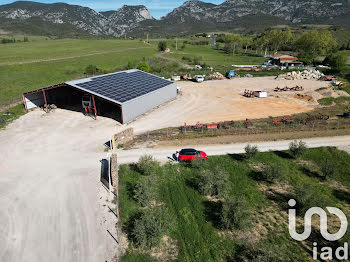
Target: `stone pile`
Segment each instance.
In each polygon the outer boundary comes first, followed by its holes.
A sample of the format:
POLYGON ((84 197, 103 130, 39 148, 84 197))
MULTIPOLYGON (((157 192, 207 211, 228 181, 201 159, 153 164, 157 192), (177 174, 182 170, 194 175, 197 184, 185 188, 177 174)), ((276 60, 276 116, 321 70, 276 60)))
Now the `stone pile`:
POLYGON ((294 71, 279 75, 279 76, 275 78, 278 80, 299 80, 304 79, 309 80, 314 79, 318 80, 324 76, 324 74, 319 71, 315 69, 311 69, 307 70, 299 71, 294 71))

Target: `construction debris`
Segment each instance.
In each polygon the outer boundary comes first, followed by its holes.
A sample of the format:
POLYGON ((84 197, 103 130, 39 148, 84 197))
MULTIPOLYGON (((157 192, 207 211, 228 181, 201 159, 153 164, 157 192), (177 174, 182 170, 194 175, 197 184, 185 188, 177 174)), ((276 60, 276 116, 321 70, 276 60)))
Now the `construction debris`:
POLYGON ((253 78, 253 75, 249 74, 245 74, 244 77, 247 78, 253 78))
POLYGON ((214 72, 214 73, 209 75, 209 76, 206 77, 207 80, 224 80, 225 78, 222 74, 218 72, 214 72))
POLYGON ((315 69, 308 69, 310 70, 298 71, 294 71, 283 74, 280 75, 276 77, 276 80, 299 80, 303 79, 308 80, 314 79, 318 80, 323 78, 324 76, 324 74, 319 71, 315 69))

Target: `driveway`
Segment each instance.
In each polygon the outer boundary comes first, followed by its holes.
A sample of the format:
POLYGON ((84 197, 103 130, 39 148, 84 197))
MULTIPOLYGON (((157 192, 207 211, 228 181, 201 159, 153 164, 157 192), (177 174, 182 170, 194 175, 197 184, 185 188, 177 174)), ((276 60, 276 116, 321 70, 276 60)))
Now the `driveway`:
POLYGON ((41 111, 35 111, 25 115, 0 132, 0 261, 13 262, 26 261, 30 262, 51 261, 49 262, 108 261, 116 254, 116 243, 106 230, 115 235, 114 229, 117 219, 108 210, 108 206, 113 207, 112 202, 107 202, 109 195, 99 182, 100 176, 100 164, 99 160, 105 157, 102 144, 119 128, 113 120, 100 118, 97 121, 78 113, 61 110, 54 113, 46 114, 41 111))

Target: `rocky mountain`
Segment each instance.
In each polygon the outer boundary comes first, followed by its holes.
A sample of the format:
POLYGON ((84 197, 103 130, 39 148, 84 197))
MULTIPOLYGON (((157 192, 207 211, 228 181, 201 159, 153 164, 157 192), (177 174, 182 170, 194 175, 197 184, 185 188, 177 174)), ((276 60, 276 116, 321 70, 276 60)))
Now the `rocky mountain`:
POLYGON ((60 27, 57 25, 63 25, 72 29, 74 28, 79 36, 83 31, 91 35, 108 36, 119 36, 131 30, 137 26, 139 22, 149 19, 154 19, 151 14, 145 6, 127 6, 125 5, 117 11, 99 12, 89 8, 76 5, 71 5, 63 3, 46 4, 27 1, 19 1, 11 4, 4 5, 0 5, 0 15, 1 27, 17 24, 19 25, 26 25, 27 29, 30 27, 31 21, 35 20, 35 24, 33 23, 33 29, 39 24, 46 22, 55 28, 60 27))
POLYGON ((285 24, 330 24, 350 26, 350 0, 228 0, 218 5, 195 0, 190 0, 158 20, 154 19, 149 10, 144 5, 132 6, 125 5, 116 11, 98 12, 86 7, 61 3, 45 4, 27 1, 20 1, 5 5, 0 5, 0 29, 8 29, 15 32, 20 31, 26 33, 34 32, 36 34, 52 34, 61 36, 84 35, 111 36, 120 36, 126 33, 130 35, 142 35, 146 32, 162 35, 184 34, 205 31, 238 29, 245 30, 261 30, 270 26, 285 24))
POLYGON ((154 20, 154 19, 150 11, 146 7, 142 5, 134 6, 129 6, 125 5, 118 10, 113 12, 108 15, 108 26, 118 33, 119 35, 124 33, 129 32, 138 27, 139 23, 146 20, 154 20))

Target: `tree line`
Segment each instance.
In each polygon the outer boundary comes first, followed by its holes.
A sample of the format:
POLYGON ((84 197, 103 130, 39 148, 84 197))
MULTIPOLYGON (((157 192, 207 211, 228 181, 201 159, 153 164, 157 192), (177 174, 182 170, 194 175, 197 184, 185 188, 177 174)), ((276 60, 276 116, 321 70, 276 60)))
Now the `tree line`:
POLYGON ((255 36, 248 36, 237 34, 226 35, 218 37, 217 42, 220 42, 224 44, 223 50, 227 53, 234 55, 240 50, 248 51, 248 48, 255 51, 256 53, 260 52, 265 55, 274 54, 282 50, 287 51, 292 51, 298 54, 298 55, 305 63, 310 64, 314 63, 318 56, 328 55, 336 53, 339 49, 339 45, 329 30, 312 30, 304 32, 300 34, 293 34, 290 29, 280 30, 270 29, 259 35, 255 36))

